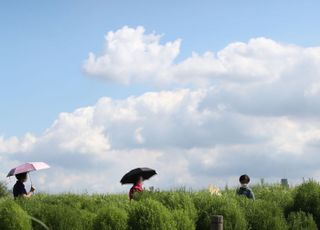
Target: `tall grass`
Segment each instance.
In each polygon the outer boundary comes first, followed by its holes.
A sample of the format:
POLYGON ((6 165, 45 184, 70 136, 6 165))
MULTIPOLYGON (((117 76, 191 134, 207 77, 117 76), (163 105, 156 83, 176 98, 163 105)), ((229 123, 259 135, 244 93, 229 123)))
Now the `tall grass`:
POLYGON ((56 195, 38 194, 30 199, 22 199, 14 200, 8 196, 6 191, 0 201, 0 229, 30 229, 41 230, 45 229, 42 222, 52 230, 80 230, 113 229, 117 230, 132 229, 150 230, 154 229, 191 230, 195 229, 200 230, 210 229, 212 215, 224 215, 224 229, 241 230, 249 229, 254 230, 272 229, 276 230, 315 229, 320 228, 320 186, 317 182, 311 181, 290 189, 277 185, 254 186, 253 190, 256 196, 256 201, 249 200, 244 197, 236 196, 235 189, 227 189, 220 195, 212 194, 208 191, 192 191, 183 189, 168 191, 145 192, 136 196, 134 201, 129 202, 127 194, 102 195, 74 194, 62 194, 56 195), (37 220, 32 220, 31 216, 37 220), (9 213, 17 213, 12 215, 9 213))

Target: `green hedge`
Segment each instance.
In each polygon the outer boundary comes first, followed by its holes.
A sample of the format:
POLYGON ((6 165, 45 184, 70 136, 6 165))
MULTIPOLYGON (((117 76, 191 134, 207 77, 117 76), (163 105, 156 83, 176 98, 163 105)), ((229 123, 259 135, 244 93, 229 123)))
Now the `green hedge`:
POLYGON ((128 223, 129 229, 136 230, 145 230, 149 229, 162 230, 176 230, 176 225, 172 216, 168 209, 164 207, 161 203, 155 200, 149 199, 145 199, 138 201, 133 201, 132 206, 129 212, 129 216, 128 223))
POLYGON ((245 213, 243 211, 240 207, 236 199, 232 197, 222 196, 213 196, 208 192, 200 192, 193 195, 193 199, 196 207, 198 211, 198 218, 196 226, 199 230, 205 229, 209 229, 213 215, 223 215, 224 219, 224 229, 227 230, 231 229, 234 230, 247 230, 247 222, 245 217, 245 213))
POLYGON ((186 217, 195 224, 195 223, 197 219, 197 210, 189 193, 181 191, 172 191, 168 192, 154 192, 156 193, 147 192, 139 194, 136 198, 137 200, 150 199, 156 200, 158 201, 171 211, 180 210, 184 210, 184 214, 188 216, 186 217))
POLYGON ((6 199, 2 198, 1 200, 0 198, 0 229, 3 230, 32 230, 30 217, 28 215, 21 207, 12 200, 10 199, 6 199))
POLYGON ((293 212, 289 214, 288 219, 288 226, 289 230, 317 230, 317 226, 314 220, 312 215, 301 211, 297 212, 293 212))
MULTIPOLYGON (((258 200, 254 201, 235 195, 235 190, 227 190, 222 192, 222 196, 212 195, 207 191, 188 192, 184 190, 160 192, 149 192, 139 193, 135 201, 129 201, 127 194, 105 195, 91 195, 85 194, 81 195, 69 194, 52 195, 38 194, 29 199, 18 199, 2 198, 0 209, 2 225, 18 225, 13 229, 22 229, 30 229, 30 220, 28 215, 37 218, 53 230, 70 230, 123 229, 178 230, 209 229, 213 215, 224 215, 224 229, 229 230, 258 230, 271 229, 275 230, 298 229, 315 229, 315 223, 320 223, 320 185, 312 181, 293 188, 284 188, 278 185, 258 186, 252 187, 258 200), (17 215, 7 215, 16 211, 17 215)), ((43 230, 43 226, 32 220, 32 226, 34 230, 43 230)), ((11 228, 0 226, 1 230, 11 228)))
POLYGON ((95 218, 94 225, 94 230, 126 230, 128 227, 127 220, 128 222, 128 215, 126 211, 117 207, 108 206, 99 210, 97 217, 95 218))
POLYGON ((9 191, 8 190, 5 182, 0 181, 0 198, 3 197, 7 197, 9 195, 9 191))
POLYGON ((249 229, 256 230, 283 230, 287 229, 287 224, 284 216, 283 211, 280 206, 276 203, 271 201, 259 200, 253 201, 246 199, 241 199, 241 206, 244 213, 245 213, 249 229))
POLYGON ((312 214, 315 221, 316 221, 318 228, 320 228, 320 187, 319 183, 313 181, 309 181, 309 182, 303 184, 297 187, 295 192, 294 197, 293 211, 304 211, 304 212, 312 214))
POLYGON ((176 229, 179 230, 194 230, 195 228, 195 221, 190 218, 188 212, 184 210, 182 210, 176 209, 172 211, 171 214, 174 220, 176 229))

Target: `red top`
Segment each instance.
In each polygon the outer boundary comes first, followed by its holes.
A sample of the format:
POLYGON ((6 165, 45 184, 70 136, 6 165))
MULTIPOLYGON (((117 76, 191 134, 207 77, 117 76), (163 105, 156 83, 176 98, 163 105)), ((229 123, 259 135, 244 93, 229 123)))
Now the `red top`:
POLYGON ((138 183, 134 185, 133 185, 129 192, 129 198, 130 200, 133 199, 133 196, 135 192, 143 192, 142 183, 138 183))

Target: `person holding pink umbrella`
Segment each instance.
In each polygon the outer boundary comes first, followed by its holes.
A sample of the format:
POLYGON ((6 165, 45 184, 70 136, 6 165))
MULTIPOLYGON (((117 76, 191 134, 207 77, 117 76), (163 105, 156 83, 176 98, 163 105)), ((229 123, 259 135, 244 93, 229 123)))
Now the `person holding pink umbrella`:
POLYGON ((16 174, 15 176, 17 180, 13 188, 13 194, 14 198, 23 197, 24 197, 28 198, 32 196, 35 190, 35 187, 32 186, 32 184, 29 192, 26 191, 24 183, 25 182, 27 181, 27 173, 19 173, 21 174, 16 174))
POLYGON ((32 196, 35 190, 31 181, 31 187, 29 192, 26 191, 24 183, 26 182, 28 177, 27 174, 29 172, 44 169, 50 168, 51 167, 47 164, 43 162, 29 162, 16 167, 11 169, 8 174, 7 177, 9 177, 15 175, 15 176, 17 180, 13 188, 13 194, 14 198, 23 197, 24 197, 28 198, 32 196))

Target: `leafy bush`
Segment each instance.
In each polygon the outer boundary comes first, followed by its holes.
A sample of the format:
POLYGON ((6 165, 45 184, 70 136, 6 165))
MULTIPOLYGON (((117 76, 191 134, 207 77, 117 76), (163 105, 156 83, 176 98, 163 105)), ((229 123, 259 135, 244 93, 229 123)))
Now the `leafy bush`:
POLYGON ((5 183, 0 181, 0 198, 3 197, 5 197, 9 195, 9 192, 7 188, 5 183))
POLYGON ((182 191, 173 191, 169 192, 146 192, 138 194, 137 199, 137 200, 148 199, 153 199, 158 201, 171 211, 178 210, 184 210, 185 215, 194 222, 196 221, 197 217, 197 211, 194 204, 192 199, 189 193, 182 191))
POLYGON ((285 217, 289 213, 291 208, 293 204, 293 200, 292 189, 279 185, 274 185, 270 186, 254 186, 253 189, 254 192, 257 200, 263 200, 277 203, 277 205, 284 211, 285 217))
POLYGON ((195 228, 195 222, 191 219, 190 218, 188 214, 185 210, 181 210, 175 209, 175 210, 171 212, 173 218, 175 222, 176 229, 179 230, 194 230, 195 228))
POLYGON ((157 230, 174 230, 176 229, 174 220, 173 220, 172 216, 168 210, 160 202, 153 200, 149 199, 145 199, 137 202, 133 201, 129 213, 129 217, 128 221, 129 229, 136 230, 154 229, 157 230))
MULTIPOLYGON (((45 194, 38 194, 30 199, 17 199, 14 203, 18 203, 24 211, 48 225, 52 230, 59 229, 77 230, 110 229, 110 225, 114 229, 168 229, 176 230, 209 229, 213 215, 224 215, 224 229, 248 229, 255 230, 274 229, 314 229, 314 223, 320 220, 320 185, 315 182, 309 182, 295 188, 285 188, 276 185, 258 186, 253 187, 257 200, 253 201, 236 195, 234 190, 227 190, 222 192, 222 196, 212 195, 207 191, 192 192, 183 190, 166 192, 150 192, 138 193, 137 201, 129 202, 127 194, 101 195, 92 195, 84 194, 80 195, 72 194, 49 195, 45 194)), ((43 230, 42 226, 33 220, 32 224, 33 230, 43 230)))
MULTIPOLYGON (((81 230, 92 229, 92 225, 94 216, 89 213, 85 211, 79 210, 66 205, 60 204, 40 204, 42 205, 37 205, 29 207, 29 211, 30 215, 31 215, 45 223, 51 230, 81 230)), ((37 224, 33 224, 35 230, 43 228, 37 224)), ((36 202, 31 202, 34 204, 36 202)))
POLYGON ((110 206, 104 208, 99 211, 97 217, 95 218, 94 225, 94 229, 97 230, 126 230, 128 226, 127 222, 128 218, 128 215, 126 211, 122 209, 115 207, 110 206))
POLYGON ((61 204, 66 205, 72 207, 76 209, 86 210, 91 212, 95 212, 100 209, 106 206, 114 206, 128 210, 130 203, 127 195, 118 194, 112 195, 89 195, 85 194, 81 195, 71 194, 61 194, 59 195, 40 195, 42 196, 37 195, 35 199, 40 200, 45 203, 58 205, 61 204))
POLYGON ((239 200, 244 213, 245 213, 248 224, 248 228, 254 230, 271 230, 269 229, 278 230, 283 230, 287 229, 287 227, 283 212, 283 210, 274 202, 270 201, 258 200, 254 201, 246 199, 241 197, 239 200))
POLYGON ((288 224, 289 230, 317 230, 317 226, 311 214, 306 214, 305 212, 299 211, 301 212, 293 212, 289 214, 288 219, 288 224))
POLYGON ((31 230, 31 222, 29 217, 27 213, 17 204, 12 200, 10 199, 1 199, 0 202, 0 229, 5 230, 31 230))
POLYGON ((213 196, 207 192, 194 193, 193 197, 195 205, 198 211, 198 218, 196 226, 196 229, 202 230, 203 229, 210 229, 213 214, 214 215, 223 215, 224 219, 224 229, 243 230, 247 229, 247 224, 244 213, 241 208, 240 208, 236 199, 223 196, 213 196))
POLYGON ((313 181, 309 181, 309 182, 303 184, 297 187, 294 197, 293 211, 304 211, 304 212, 312 214, 315 221, 316 221, 318 228, 320 228, 320 187, 319 183, 313 181))

